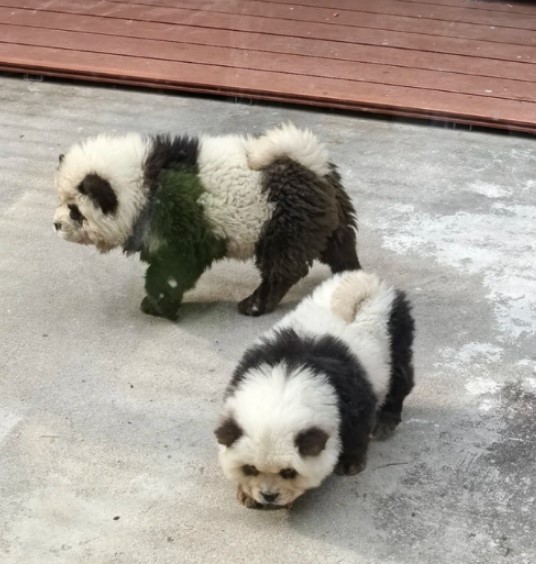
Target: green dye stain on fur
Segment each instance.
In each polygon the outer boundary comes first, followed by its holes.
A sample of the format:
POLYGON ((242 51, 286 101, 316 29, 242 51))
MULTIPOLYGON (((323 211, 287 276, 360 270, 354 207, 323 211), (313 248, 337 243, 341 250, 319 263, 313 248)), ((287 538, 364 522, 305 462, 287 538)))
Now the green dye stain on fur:
POLYGON ((175 319, 184 293, 195 286, 197 280, 213 261, 224 257, 226 250, 225 241, 214 234, 205 218, 202 206, 198 201, 204 189, 195 171, 169 169, 162 172, 159 178, 159 187, 155 195, 155 201, 148 243, 142 250, 140 258, 150 264, 146 274, 146 297, 142 303, 142 309, 147 313, 175 319), (153 247, 150 241, 157 242, 153 247))

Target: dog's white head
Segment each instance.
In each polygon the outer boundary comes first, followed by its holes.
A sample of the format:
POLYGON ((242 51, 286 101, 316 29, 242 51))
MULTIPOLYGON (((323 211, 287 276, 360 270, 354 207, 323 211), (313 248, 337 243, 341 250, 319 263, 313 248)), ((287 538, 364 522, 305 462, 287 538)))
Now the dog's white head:
POLYGON ((226 401, 222 421, 215 433, 220 446, 219 459, 226 478, 237 483, 243 492, 259 504, 286 507, 307 490, 318 486, 334 469, 340 451, 339 426, 339 414, 336 396, 333 389, 324 378, 305 367, 289 368, 281 364, 274 367, 263 365, 247 373, 226 401))
POLYGON ((132 231, 134 222, 146 200, 146 192, 143 169, 148 147, 148 141, 138 134, 129 134, 121 136, 100 135, 73 146, 65 155, 61 155, 56 178, 56 185, 60 201, 53 218, 55 232, 65 240, 77 243, 95 245, 100 251, 107 251, 125 243, 132 231))

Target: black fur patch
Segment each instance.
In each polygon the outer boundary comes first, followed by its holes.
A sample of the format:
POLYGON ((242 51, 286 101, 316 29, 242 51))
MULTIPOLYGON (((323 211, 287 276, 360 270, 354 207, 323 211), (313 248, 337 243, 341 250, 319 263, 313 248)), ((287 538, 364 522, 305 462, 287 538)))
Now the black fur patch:
POLYGON ((255 466, 251 465, 246 465, 242 466, 242 471, 244 475, 249 476, 255 476, 259 474, 259 472, 255 466))
POLYGON ((151 136, 152 146, 144 164, 144 180, 149 189, 149 196, 134 225, 130 236, 123 248, 126 254, 138 252, 142 249, 143 240, 152 222, 154 209, 154 196, 159 186, 159 178, 162 170, 167 168, 184 169, 191 169, 196 173, 199 148, 199 139, 187 136, 172 137, 168 135, 151 136))
POLYGON ((272 366, 282 363, 290 370, 302 366, 306 366, 319 376, 327 379, 337 395, 340 420, 340 436, 342 444, 341 461, 344 465, 357 464, 365 457, 370 434, 372 430, 376 405, 376 398, 362 366, 356 357, 341 340, 328 335, 317 339, 300 337, 293 329, 282 329, 273 337, 265 339, 247 351, 235 371, 226 394, 231 395, 239 383, 246 378, 249 371, 265 364, 272 366))
POLYGON ((239 425, 238 425, 234 419, 229 418, 224 421, 221 424, 214 432, 219 443, 228 447, 230 446, 237 440, 242 436, 243 432, 239 425))
POLYGON ((263 190, 268 193, 268 201, 275 205, 273 214, 264 226, 256 245, 255 254, 256 265, 261 272, 262 282, 253 295, 240 303, 239 310, 246 315, 259 315, 274 308, 294 283, 306 275, 314 260, 319 259, 330 265, 334 272, 359 268, 355 245, 355 213, 334 166, 331 173, 325 177, 321 177, 300 164, 288 158, 281 158, 263 170, 263 190))
POLYGON ((300 432, 295 439, 295 444, 301 456, 318 456, 324 449, 329 436, 325 431, 317 427, 312 427, 300 432))
POLYGON ((69 214, 70 218, 74 221, 82 222, 85 219, 83 215, 76 204, 68 204, 69 214))
POLYGON ((388 329, 391 339, 391 363, 390 384, 388 393, 383 404, 378 411, 377 427, 374 433, 377 438, 385 438, 400 422, 404 398, 410 393, 414 385, 413 353, 412 348, 414 338, 415 324, 411 312, 411 305, 405 293, 398 290, 392 307, 388 325, 388 329))
POLYGON ((283 479, 290 480, 295 478, 299 474, 298 473, 295 469, 291 468, 285 468, 280 471, 279 474, 283 479))
POLYGON ((144 239, 152 223, 154 212, 154 198, 150 197, 141 211, 133 225, 131 234, 123 246, 123 251, 128 255, 141 251, 143 247, 144 239))
POLYGON ((348 270, 355 270, 360 269, 360 265, 357 254, 356 245, 356 237, 357 227, 356 212, 349 196, 346 192, 342 184, 341 177, 335 165, 330 162, 330 172, 326 177, 326 181, 332 185, 337 203, 337 207, 339 219, 338 227, 329 238, 319 260, 330 266, 332 272, 336 273, 348 270))
POLYGON ((79 192, 89 197, 98 208, 99 206, 104 214, 113 214, 117 210, 118 202, 116 194, 108 181, 99 175, 94 173, 89 173, 78 186, 79 192))
POLYGON ((263 189, 268 192, 268 200, 276 206, 271 218, 266 225, 256 247, 256 265, 262 270, 267 270, 273 275, 286 279, 298 279, 305 275, 314 259, 319 257, 325 247, 327 239, 338 227, 339 219, 336 199, 332 185, 302 165, 288 158, 284 158, 276 161, 265 169, 263 176, 263 189))
POLYGON ((389 333, 391 337, 391 356, 393 369, 391 373, 391 387, 394 388, 395 381, 397 378, 396 367, 400 367, 405 374, 403 379, 405 383, 406 394, 410 392, 414 385, 413 374, 412 366, 413 354, 412 347, 414 338, 415 324, 411 311, 411 305, 405 293, 401 290, 397 290, 395 300, 393 301, 391 313, 388 325, 389 333))
POLYGON ((168 135, 157 135, 152 137, 152 148, 145 162, 144 169, 145 181, 151 192, 157 191, 158 183, 158 179, 161 171, 165 168, 192 169, 197 170, 197 166, 199 150, 199 140, 194 137, 184 136, 172 137, 168 135))

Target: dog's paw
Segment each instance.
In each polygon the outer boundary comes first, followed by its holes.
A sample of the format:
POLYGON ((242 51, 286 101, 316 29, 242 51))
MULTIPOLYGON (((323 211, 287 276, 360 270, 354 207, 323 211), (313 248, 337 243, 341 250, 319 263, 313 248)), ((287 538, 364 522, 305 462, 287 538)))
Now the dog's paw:
POLYGON ((251 316, 259 316, 266 312, 264 310, 260 305, 258 296, 255 293, 238 303, 238 310, 241 314, 251 316))
POLYGON ((383 416, 379 416, 372 431, 371 436, 374 439, 380 441, 384 440, 390 437, 394 432, 399 422, 399 421, 394 418, 387 417, 383 416))
POLYGON ((371 437, 375 440, 382 441, 390 437, 393 433, 396 427, 395 423, 383 421, 379 421, 374 428, 371 437))
POLYGON ((178 318, 178 306, 166 304, 165 302, 157 303, 150 296, 145 296, 142 301, 140 305, 140 309, 146 314, 166 318, 172 321, 176 321, 178 318))
POLYGON ((158 316, 162 316, 157 306, 149 296, 145 296, 142 301, 140 305, 141 311, 149 315, 158 316))
POLYGON ((263 505, 254 500, 254 499, 245 493, 239 485, 237 491, 237 498, 240 504, 244 506, 249 509, 262 509, 263 505))
POLYGON ((366 465, 366 460, 357 462, 344 461, 346 462, 339 461, 335 467, 334 472, 338 475, 355 475, 361 472, 365 469, 366 465))

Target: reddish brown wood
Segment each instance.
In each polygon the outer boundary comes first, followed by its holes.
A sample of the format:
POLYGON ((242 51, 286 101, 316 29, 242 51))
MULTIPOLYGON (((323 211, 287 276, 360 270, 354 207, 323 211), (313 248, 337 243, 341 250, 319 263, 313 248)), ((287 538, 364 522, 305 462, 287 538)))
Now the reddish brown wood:
MULTIPOLYGON (((381 11, 386 8, 385 3, 370 2, 366 0, 353 1, 353 8, 337 11, 332 8, 305 6, 301 1, 284 4, 276 0, 267 0, 271 4, 267 12, 266 0, 249 0, 241 5, 240 14, 245 15, 338 25, 433 35, 526 45, 536 45, 536 35, 531 28, 510 27, 504 21, 504 13, 500 18, 496 17, 495 25, 491 26, 485 23, 456 21, 449 19, 433 17, 428 18, 418 14, 421 10, 415 9, 405 10, 406 15, 393 15, 388 11, 381 11)), ((128 0, 129 5, 202 10, 207 12, 235 14, 237 5, 235 0, 161 0, 128 0)), ((111 3, 125 4, 127 0, 107 0, 111 3)), ((388 0, 389 4, 394 4, 393 0, 388 0)), ((416 4, 409 4, 411 9, 416 4)), ((330 3, 324 1, 324 6, 330 3)))
MULTIPOLYGON (((324 23, 307 22, 243 15, 240 9, 248 0, 237 1, 237 14, 214 13, 198 9, 169 8, 126 3, 116 3, 105 0, 49 0, 46 5, 46 9, 65 13, 101 16, 115 19, 148 21, 222 29, 245 31, 294 37, 314 38, 351 43, 361 43, 380 46, 386 45, 403 49, 415 49, 423 51, 457 54, 523 62, 536 63, 536 47, 524 45, 507 45, 490 41, 485 41, 453 38, 426 34, 426 27, 421 34, 362 28, 324 23)), ((24 7, 35 8, 41 5, 39 0, 1 0, 0 6, 10 2, 15 5, 9 7, 24 7)), ((265 6, 268 14, 272 3, 268 2, 265 6)))
MULTIPOLYGON (((446 4, 440 5, 434 2, 410 2, 406 0, 336 0, 332 2, 328 0, 300 0, 296 3, 291 0, 276 0, 278 3, 292 5, 298 4, 317 7, 329 7, 333 9, 357 10, 362 11, 367 10, 377 13, 384 13, 434 19, 443 19, 448 21, 477 23, 489 25, 499 25, 499 21, 494 9, 497 3, 488 3, 488 9, 472 10, 464 6, 454 6, 446 4)), ((500 15, 500 25, 516 28, 523 29, 536 29, 536 16, 533 11, 529 10, 521 12, 501 10, 500 15)), ((507 2, 517 6, 524 6, 521 2, 507 2)))
MULTIPOLYGON (((250 96, 257 98, 405 116, 438 119, 536 132, 536 45, 532 30, 536 21, 536 5, 530 12, 484 9, 483 3, 454 0, 359 0, 298 0, 217 0, 89 0, 0 0, 0 70, 7 70, 186 91, 250 96)), ((527 5, 514 3, 512 7, 527 10, 527 5)))
POLYGON ((313 58, 286 54, 277 54, 201 45, 181 44, 151 40, 143 40, 121 37, 101 36, 96 43, 94 34, 31 28, 0 24, 0 35, 4 41, 39 47, 49 47, 87 52, 115 54, 129 56, 133 53, 146 60, 155 59, 159 60, 214 65, 272 72, 280 72, 284 68, 284 74, 302 75, 305 82, 311 77, 318 77, 338 79, 343 78, 350 81, 405 86, 416 88, 477 95, 496 98, 526 100, 536 99, 536 83, 438 72, 385 65, 379 70, 378 65, 334 60, 321 64, 313 58))
POLYGON ((403 0, 409 3, 425 4, 440 5, 454 7, 461 7, 465 9, 478 9, 490 11, 494 11, 514 13, 524 13, 533 14, 533 10, 531 6, 527 7, 523 3, 519 2, 511 3, 506 0, 498 0, 491 2, 488 0, 403 0))
POLYGON ((119 31, 116 21, 108 18, 18 9, 0 8, 0 23, 38 28, 95 33, 96 28, 100 34, 141 39, 154 39, 176 43, 185 43, 226 47, 272 53, 302 55, 324 64, 329 64, 329 60, 362 62, 430 70, 474 76, 507 78, 525 81, 530 81, 530 74, 525 63, 513 62, 498 65, 495 60, 426 52, 415 50, 401 50, 385 46, 381 47, 320 40, 312 38, 308 39, 235 31, 138 21, 132 20, 119 31))
MULTIPOLYGON (((170 84, 183 82, 193 87, 199 85, 206 89, 217 87, 230 88, 234 92, 250 93, 261 92, 267 94, 285 95, 289 91, 294 92, 297 98, 336 100, 346 97, 350 101, 360 99, 367 103, 382 107, 389 105, 405 107, 403 100, 408 99, 426 111, 443 114, 455 113, 461 101, 466 109, 466 117, 472 113, 480 118, 501 108, 507 118, 519 123, 524 123, 526 114, 536 112, 536 103, 510 100, 503 100, 401 87, 352 82, 341 79, 306 77, 270 72, 238 68, 225 68, 215 65, 198 65, 99 53, 99 68, 94 74, 114 74, 123 77, 145 78, 154 82, 155 77, 170 84), (266 90, 266 84, 270 84, 270 90, 266 90)), ((0 57, 5 60, 7 54, 17 62, 50 69, 59 65, 76 73, 85 73, 95 68, 95 53, 29 46, 4 43, 0 45, 0 57)), ((502 115, 497 115, 497 119, 502 119, 502 115)))

